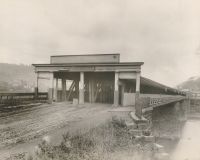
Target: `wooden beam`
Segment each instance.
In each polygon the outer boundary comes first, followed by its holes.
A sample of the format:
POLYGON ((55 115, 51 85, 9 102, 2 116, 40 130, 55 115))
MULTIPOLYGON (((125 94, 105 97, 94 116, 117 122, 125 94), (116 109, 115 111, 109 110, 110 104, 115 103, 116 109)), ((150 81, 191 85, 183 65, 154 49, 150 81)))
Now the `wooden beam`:
POLYGON ((67 101, 69 101, 71 94, 75 86, 75 81, 73 81, 69 89, 69 93, 67 97, 67 101))
POLYGON ((84 104, 84 72, 80 72, 80 78, 79 91, 79 104, 84 104))
POLYGON ((62 101, 65 101, 66 99, 66 79, 64 78, 62 78, 62 101))

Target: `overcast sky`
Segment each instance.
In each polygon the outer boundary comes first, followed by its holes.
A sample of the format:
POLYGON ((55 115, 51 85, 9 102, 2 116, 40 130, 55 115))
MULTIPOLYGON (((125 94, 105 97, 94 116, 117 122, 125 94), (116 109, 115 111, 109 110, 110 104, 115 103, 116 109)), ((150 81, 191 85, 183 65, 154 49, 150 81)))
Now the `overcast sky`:
POLYGON ((174 86, 192 76, 200 76, 200 0, 0 0, 0 63, 21 63, 25 64, 40 63, 49 63, 49 59, 50 55, 69 54, 102 53, 121 53, 121 61, 143 61, 142 75, 170 86, 174 86))

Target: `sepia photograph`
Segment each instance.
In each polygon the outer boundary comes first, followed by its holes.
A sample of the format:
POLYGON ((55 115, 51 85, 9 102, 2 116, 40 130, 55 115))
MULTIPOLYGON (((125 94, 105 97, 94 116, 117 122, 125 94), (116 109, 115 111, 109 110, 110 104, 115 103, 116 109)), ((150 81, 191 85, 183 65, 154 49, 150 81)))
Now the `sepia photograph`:
POLYGON ((0 160, 200 160, 200 0, 65 0, 0 0, 0 160))

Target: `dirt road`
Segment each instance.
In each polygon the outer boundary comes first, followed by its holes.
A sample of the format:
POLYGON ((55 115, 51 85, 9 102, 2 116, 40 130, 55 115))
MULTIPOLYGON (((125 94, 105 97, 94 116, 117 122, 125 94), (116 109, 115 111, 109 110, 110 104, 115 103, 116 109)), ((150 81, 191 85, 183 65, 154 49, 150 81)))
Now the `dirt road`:
POLYGON ((66 102, 65 103, 47 104, 39 105, 32 107, 27 107, 23 109, 17 110, 11 111, 13 112, 0 113, 0 153, 1 157, 0 158, 5 157, 12 153, 30 150, 39 142, 44 135, 48 135, 52 138, 52 143, 59 143, 60 139, 58 137, 62 138, 62 134, 68 131, 72 131, 80 129, 86 129, 97 125, 104 122, 111 117, 111 112, 108 112, 114 109, 111 105, 95 104, 87 104, 79 106, 74 106, 66 102))

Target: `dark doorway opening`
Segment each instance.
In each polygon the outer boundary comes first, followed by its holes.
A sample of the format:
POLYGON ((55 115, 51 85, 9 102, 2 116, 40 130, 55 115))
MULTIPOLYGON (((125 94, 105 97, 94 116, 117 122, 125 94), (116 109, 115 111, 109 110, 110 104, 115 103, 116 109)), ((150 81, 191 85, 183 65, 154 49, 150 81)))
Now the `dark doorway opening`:
POLYGON ((95 73, 87 72, 89 73, 85 73, 85 100, 86 102, 95 103, 104 103, 113 104, 114 98, 114 73, 112 72, 101 72, 95 73))
POLYGON ((79 85, 80 73, 78 72, 55 72, 53 77, 58 79, 58 84, 57 97, 57 101, 73 101, 74 98, 78 99, 79 95, 79 85))

